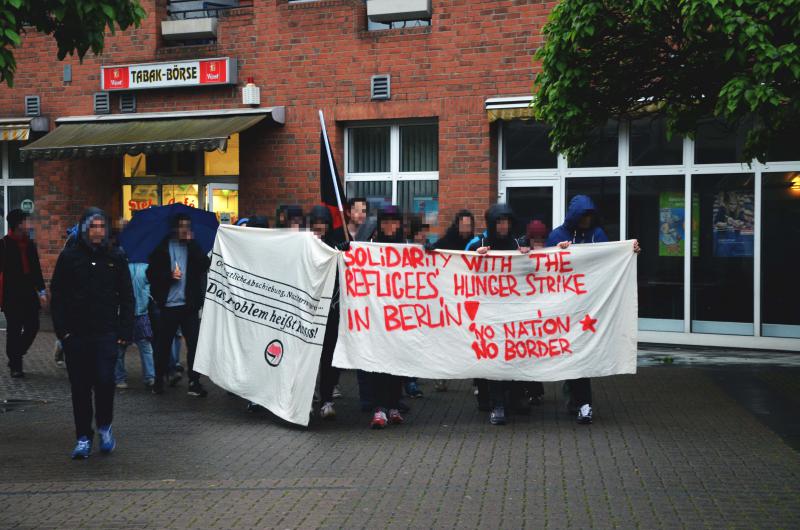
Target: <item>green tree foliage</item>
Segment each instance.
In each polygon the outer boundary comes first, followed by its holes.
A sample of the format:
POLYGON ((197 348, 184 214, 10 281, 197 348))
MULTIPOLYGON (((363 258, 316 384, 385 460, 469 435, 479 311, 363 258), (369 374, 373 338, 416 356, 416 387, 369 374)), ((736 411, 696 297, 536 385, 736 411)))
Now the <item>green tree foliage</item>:
POLYGON ((67 54, 75 55, 82 59, 89 50, 96 54, 102 53, 104 45, 104 35, 107 27, 113 34, 117 26, 123 30, 133 25, 137 27, 147 14, 137 0, 0 0, 0 81, 12 86, 16 67, 14 48, 19 46, 26 31, 38 31, 54 37, 58 46, 58 59, 62 61, 67 54))
POLYGON ((744 162, 756 158, 763 161, 768 148, 775 139, 794 134, 800 148, 800 0, 562 0, 554 9, 544 31, 546 44, 536 52, 543 69, 534 82, 536 116, 553 126, 551 134, 553 149, 578 159, 584 151, 588 132, 612 118, 622 118, 651 113, 666 116, 669 134, 692 134, 699 118, 716 116, 734 125, 747 117, 755 122, 745 141, 744 162))

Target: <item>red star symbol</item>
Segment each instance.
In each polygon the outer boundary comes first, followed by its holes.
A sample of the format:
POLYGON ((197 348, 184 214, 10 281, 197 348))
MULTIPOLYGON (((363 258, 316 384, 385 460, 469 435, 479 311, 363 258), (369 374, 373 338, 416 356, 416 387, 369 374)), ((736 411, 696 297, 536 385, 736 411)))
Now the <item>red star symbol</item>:
POLYGON ((583 320, 579 321, 583 325, 582 331, 587 331, 596 332, 595 324, 597 323, 597 319, 592 318, 587 313, 583 320))

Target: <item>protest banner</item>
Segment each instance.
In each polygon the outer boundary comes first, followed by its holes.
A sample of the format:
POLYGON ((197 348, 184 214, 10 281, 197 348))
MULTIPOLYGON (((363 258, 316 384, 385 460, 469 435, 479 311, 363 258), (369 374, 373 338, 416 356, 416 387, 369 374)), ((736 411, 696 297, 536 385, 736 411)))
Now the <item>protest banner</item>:
POLYGON ((439 379, 481 378, 499 380, 550 381, 636 372, 638 295, 633 240, 537 250, 526 255, 518 252, 491 252, 486 255, 446 251, 426 252, 421 246, 352 243, 349 251, 339 257, 341 322, 333 366, 406 376, 439 379))
POLYGON ((194 369, 208 376, 219 386, 237 395, 261 405, 285 420, 302 425, 308 424, 328 312, 330 307, 338 254, 309 232, 297 232, 228 226, 219 226, 212 254, 194 369))

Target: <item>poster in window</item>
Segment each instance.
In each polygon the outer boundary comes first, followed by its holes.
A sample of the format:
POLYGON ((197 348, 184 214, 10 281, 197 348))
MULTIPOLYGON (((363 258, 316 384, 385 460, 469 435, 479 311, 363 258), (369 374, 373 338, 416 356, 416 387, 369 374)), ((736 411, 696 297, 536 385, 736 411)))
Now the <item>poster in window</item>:
POLYGON ((437 223, 438 215, 438 199, 431 196, 419 196, 417 197, 413 197, 412 202, 412 213, 419 214, 423 217, 424 222, 430 225, 434 225, 437 223))
POLYGON ((754 245, 754 193, 750 191, 729 190, 719 192, 715 197, 713 208, 713 251, 715 257, 752 257, 754 245))
MULTIPOLYGON (((662 192, 659 197, 659 257, 684 257, 685 225, 685 207, 684 194, 680 192, 662 192)), ((696 258, 699 254, 699 244, 697 227, 699 226, 699 200, 697 194, 692 194, 692 256, 696 258)))

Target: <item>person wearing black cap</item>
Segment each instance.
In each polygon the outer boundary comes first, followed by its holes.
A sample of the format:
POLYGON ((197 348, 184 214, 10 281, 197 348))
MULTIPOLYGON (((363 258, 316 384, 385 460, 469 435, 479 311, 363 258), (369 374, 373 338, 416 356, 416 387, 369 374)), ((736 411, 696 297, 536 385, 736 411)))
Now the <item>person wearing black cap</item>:
POLYGON ((111 429, 115 388, 115 369, 119 346, 131 342, 134 325, 134 298, 128 265, 123 253, 109 245, 110 222, 102 210, 91 207, 82 217, 79 226, 79 240, 74 246, 64 249, 58 258, 51 283, 53 323, 57 338, 62 341, 70 383, 77 442, 72 454, 72 459, 84 459, 90 457, 93 441, 92 414, 101 439, 100 452, 109 453, 117 446, 111 429))
POLYGON ((199 311, 204 303, 206 278, 211 261, 195 240, 192 230, 191 218, 185 214, 178 214, 171 219, 172 225, 171 232, 149 256, 147 274, 151 287, 151 294, 158 309, 155 352, 156 378, 152 393, 163 394, 173 340, 179 327, 186 341, 189 376, 188 395, 196 397, 207 397, 207 392, 200 383, 200 374, 193 370, 194 360, 199 332, 199 311))
POLYGON ((0 244, 0 306, 5 314, 7 325, 7 345, 6 350, 11 378, 24 378, 23 358, 32 344, 39 330, 39 309, 47 304, 47 295, 40 265, 36 244, 30 237, 30 228, 29 214, 19 209, 10 211, 7 217, 9 231, 0 244))

